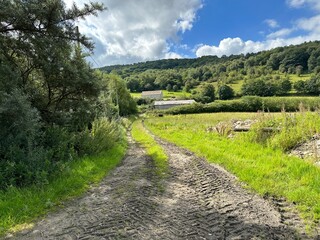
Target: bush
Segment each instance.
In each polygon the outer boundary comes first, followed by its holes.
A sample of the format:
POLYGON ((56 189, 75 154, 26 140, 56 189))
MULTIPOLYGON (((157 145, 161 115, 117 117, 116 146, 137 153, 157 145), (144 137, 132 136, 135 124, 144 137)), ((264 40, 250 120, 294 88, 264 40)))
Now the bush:
POLYGON ((41 132, 40 116, 37 110, 33 108, 25 95, 20 90, 16 89, 10 94, 2 93, 0 97, 0 172, 0 181, 1 183, 0 188, 5 188, 10 185, 23 186, 35 182, 40 182, 46 180, 46 171, 42 171, 48 169, 48 165, 46 161, 46 153, 40 143, 42 133, 41 132))
POLYGON ((120 129, 117 123, 113 121, 110 121, 106 118, 100 118, 93 121, 91 132, 88 129, 78 134, 77 139, 77 143, 75 147, 77 151, 80 156, 94 154, 98 154, 104 151, 112 148, 116 142, 120 139, 121 133, 120 129))
POLYGON ((245 96, 240 99, 230 100, 226 101, 218 100, 212 103, 206 104, 195 104, 184 106, 172 108, 164 111, 165 113, 170 114, 182 114, 203 113, 226 112, 254 112, 261 111, 280 112, 283 110, 292 112, 299 111, 302 106, 310 110, 317 110, 320 106, 320 98, 316 97, 265 97, 249 96, 245 96))
POLYGON ((229 86, 227 85, 223 85, 219 87, 218 91, 219 99, 221 100, 225 100, 232 99, 234 96, 234 90, 229 86))
POLYGON ((206 83, 200 87, 199 91, 194 97, 194 99, 198 102, 205 103, 209 103, 214 101, 215 99, 215 89, 213 85, 211 84, 206 83))

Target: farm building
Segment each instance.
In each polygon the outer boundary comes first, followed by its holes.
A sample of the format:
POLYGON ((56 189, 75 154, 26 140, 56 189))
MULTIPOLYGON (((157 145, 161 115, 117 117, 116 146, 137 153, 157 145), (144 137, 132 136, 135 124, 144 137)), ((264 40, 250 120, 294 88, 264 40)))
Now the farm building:
POLYGON ((141 95, 142 98, 159 99, 160 101, 163 97, 163 95, 162 91, 158 90, 160 91, 143 91, 141 95))
POLYGON ((195 103, 195 101, 193 100, 172 100, 168 101, 155 101, 154 104, 154 108, 157 109, 166 109, 178 106, 187 105, 189 105, 195 103))

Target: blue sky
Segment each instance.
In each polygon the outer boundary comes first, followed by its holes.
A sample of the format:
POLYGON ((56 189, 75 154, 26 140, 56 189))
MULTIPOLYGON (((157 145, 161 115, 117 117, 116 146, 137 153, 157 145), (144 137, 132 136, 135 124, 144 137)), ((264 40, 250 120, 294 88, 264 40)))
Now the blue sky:
MULTIPOLYGON (((95 67, 117 64, 123 64, 167 58, 191 58, 206 55, 226 55, 261 51, 284 45, 297 44, 307 41, 320 40, 320 0, 191 0, 101 0, 108 9, 97 17, 91 17, 79 22, 80 31, 92 38, 96 47, 93 57, 95 67)), ((76 5, 81 6, 87 0, 76 0, 76 5)), ((65 0, 68 7, 73 0, 65 0)))
MULTIPOLYGON (((181 43, 190 46, 195 46, 200 43, 218 45, 222 39, 229 38, 234 38, 238 37, 244 40, 262 41, 265 40, 267 35, 273 32, 277 29, 284 28, 291 28, 294 23, 297 19, 312 17, 315 13, 315 11, 308 7, 297 8, 289 7, 286 1, 278 0, 209 0, 203 1, 203 8, 198 11, 197 18, 191 30, 181 35, 182 40, 181 43), (276 21, 278 26, 274 27, 270 27, 267 20, 272 20, 276 21)), ((299 34, 297 31, 295 35, 299 34)))

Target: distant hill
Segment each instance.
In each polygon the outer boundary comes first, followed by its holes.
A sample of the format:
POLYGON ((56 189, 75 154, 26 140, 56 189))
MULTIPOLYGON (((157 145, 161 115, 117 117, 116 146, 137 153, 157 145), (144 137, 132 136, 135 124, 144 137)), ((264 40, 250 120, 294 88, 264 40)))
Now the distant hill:
MULTIPOLYGON (((100 68, 101 71, 117 74, 126 80, 128 88, 133 92, 140 92, 144 90, 150 90, 161 89, 171 91, 178 91, 182 90, 189 91, 196 88, 206 82, 211 83, 216 87, 226 84, 232 86, 240 95, 243 94, 242 84, 251 81, 262 81, 267 83, 280 84, 280 80, 286 78, 293 82, 300 80, 301 73, 305 76, 317 76, 320 72, 320 41, 314 41, 301 44, 275 48, 271 50, 256 53, 225 56, 220 57, 214 56, 207 56, 191 59, 168 59, 138 63, 133 64, 108 66, 100 68), (299 78, 289 78, 293 75, 299 78)), ((274 94, 271 90, 270 94, 274 94)))
POLYGON ((125 69, 134 72, 141 72, 145 71, 149 69, 162 69, 160 70, 169 69, 177 69, 194 68, 203 66, 209 64, 215 64, 222 63, 228 61, 232 59, 236 59, 241 57, 241 55, 234 55, 227 57, 222 57, 220 58, 216 56, 204 56, 199 58, 181 59, 166 59, 151 61, 122 65, 118 65, 106 66, 99 69, 109 73, 114 70, 116 71, 120 70, 121 71, 125 69))
MULTIPOLYGON (((283 47, 279 47, 271 50, 254 53, 227 56, 218 57, 216 56, 205 56, 197 58, 183 59, 167 59, 143 62, 131 64, 106 66, 99 69, 106 72, 127 70, 128 71, 137 73, 152 69, 164 70, 167 69, 181 69, 202 67, 202 66, 229 62, 234 60, 243 58, 246 59, 251 59, 256 58, 256 61, 252 62, 255 65, 265 65, 269 61, 275 71, 282 62, 287 67, 301 65, 306 71, 308 67, 308 61, 311 56, 317 58, 319 57, 320 52, 320 41, 316 41, 314 42, 309 42, 298 45, 294 45, 283 47), (273 55, 271 59, 269 58, 273 55)), ((320 66, 320 61, 317 62, 320 66)), ((314 59, 315 63, 316 59, 314 59)))

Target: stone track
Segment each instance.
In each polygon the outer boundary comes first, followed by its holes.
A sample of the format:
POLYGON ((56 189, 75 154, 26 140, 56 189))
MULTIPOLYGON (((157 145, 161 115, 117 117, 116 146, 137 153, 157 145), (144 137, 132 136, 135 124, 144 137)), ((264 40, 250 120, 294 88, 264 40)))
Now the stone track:
POLYGON ((128 152, 121 165, 105 178, 99 186, 94 187, 81 198, 71 201, 62 209, 49 215, 44 219, 38 222, 35 227, 8 238, 13 239, 123 239, 308 239, 306 235, 299 233, 298 228, 294 224, 288 225, 280 212, 281 208, 247 191, 237 182, 236 178, 219 167, 211 165, 187 151, 161 140, 157 139, 164 148, 169 156, 170 173, 166 179, 160 179, 155 173, 154 165, 151 159, 147 157, 143 149, 130 138, 130 146, 128 152))

